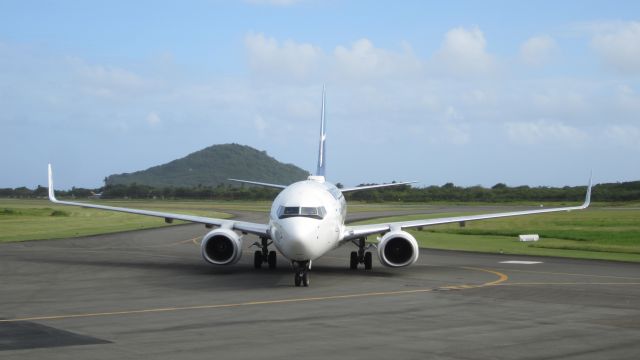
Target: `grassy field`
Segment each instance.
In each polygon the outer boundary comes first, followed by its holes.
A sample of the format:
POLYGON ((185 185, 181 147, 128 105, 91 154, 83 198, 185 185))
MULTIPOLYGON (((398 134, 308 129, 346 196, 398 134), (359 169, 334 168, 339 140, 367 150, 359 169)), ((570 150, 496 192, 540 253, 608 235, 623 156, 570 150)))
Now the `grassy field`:
MULTIPOLYGON (((0 199, 0 242, 63 238, 83 236, 156 227, 167 226, 162 218, 157 218, 69 206, 56 205, 44 200, 32 200, 0 199)), ((199 201, 99 201, 100 205, 125 206, 136 208, 199 215, 222 218, 229 218, 230 214, 214 211, 211 203, 199 201)))
MULTIPOLYGON (((596 204, 586 211, 579 211, 473 222, 468 222, 463 229, 456 224, 428 227, 421 231, 411 230, 422 247, 430 248, 499 253, 553 256, 631 261, 640 262, 640 204, 596 204), (542 239, 534 243, 524 243, 517 241, 518 234, 537 233, 542 239)), ((45 200, 30 200, 0 199, 0 242, 74 237, 113 232, 167 226, 162 219, 75 207, 55 205, 45 200)), ((101 204, 225 218, 231 217, 226 211, 269 211, 271 202, 179 201, 151 201, 129 200, 111 201, 99 200, 101 204)), ((379 204, 349 203, 349 212, 396 211, 430 209, 453 205, 444 203, 432 204, 414 204, 392 203, 379 204)), ((464 213, 441 213, 429 215, 416 215, 370 220, 366 222, 373 223, 459 215, 464 213)), ((470 204, 464 204, 464 210, 474 214, 479 211, 469 210, 470 204)), ((558 203, 548 206, 562 206, 567 205, 558 203)), ((477 204, 483 206, 494 204, 477 204)))
MULTIPOLYGON (((460 250, 495 253, 518 254, 629 261, 640 262, 640 207, 627 205, 612 207, 602 206, 583 211, 539 215, 472 222, 468 222, 463 229, 457 224, 442 225, 425 228, 421 231, 417 230, 409 230, 419 242, 420 246, 426 248, 460 250), (540 241, 531 243, 518 242, 518 234, 540 234, 540 241)), ((419 219, 426 216, 403 216, 383 219, 382 221, 395 221, 419 219)), ((464 215, 463 213, 436 214, 431 217, 464 215)), ((380 218, 362 223, 372 223, 381 222, 380 218)))

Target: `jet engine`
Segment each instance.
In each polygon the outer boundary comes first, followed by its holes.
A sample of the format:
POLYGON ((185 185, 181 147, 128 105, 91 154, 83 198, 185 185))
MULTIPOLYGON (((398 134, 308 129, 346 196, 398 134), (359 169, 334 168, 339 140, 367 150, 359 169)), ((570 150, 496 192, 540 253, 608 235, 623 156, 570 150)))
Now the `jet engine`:
POLYGON ((390 267, 404 267, 412 264, 417 261, 419 253, 419 248, 417 242, 413 236, 407 232, 403 231, 393 231, 384 235, 380 240, 378 244, 378 254, 380 262, 384 265, 390 267))
POLYGON ((206 234, 203 239, 201 245, 201 251, 203 258, 208 262, 217 265, 229 265, 238 262, 242 254, 242 237, 237 234, 233 231, 229 229, 216 229, 206 234))

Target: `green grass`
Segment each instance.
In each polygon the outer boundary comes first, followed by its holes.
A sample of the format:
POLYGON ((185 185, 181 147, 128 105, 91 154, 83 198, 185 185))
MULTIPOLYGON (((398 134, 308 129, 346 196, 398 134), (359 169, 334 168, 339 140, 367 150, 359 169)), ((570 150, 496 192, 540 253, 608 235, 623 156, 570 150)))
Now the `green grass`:
MULTIPOLYGON (((422 231, 410 230, 419 242, 420 246, 427 248, 499 253, 569 257, 640 262, 640 209, 636 207, 601 207, 583 211, 579 211, 470 222, 463 229, 457 224, 440 225, 426 228, 422 231), (533 243, 518 242, 517 235, 535 233, 540 235, 541 240, 533 243)), ((415 215, 372 220, 362 223, 374 223, 392 221, 413 220, 423 218, 463 215, 461 213, 451 213, 425 216, 415 215)))
MULTIPOLYGON (((75 237, 140 229, 167 226, 162 218, 158 218, 69 206, 56 205, 44 200, 30 200, 0 199, 0 242, 49 239, 75 237)), ((96 201, 102 204, 198 215, 221 218, 227 218, 231 215, 218 211, 214 211, 214 207, 209 203, 204 202, 162 201, 96 201)))
MULTIPOLYGON (((585 211, 579 211, 470 222, 462 229, 456 224, 427 227, 422 231, 410 230, 422 247, 430 248, 499 253, 535 255, 630 261, 640 262, 640 204, 616 204, 600 203, 585 211), (518 234, 537 233, 542 239, 534 243, 524 243, 517 241, 518 234)), ((168 226, 162 219, 75 207, 55 205, 45 200, 0 199, 0 242, 74 237, 164 226, 168 226)), ((231 217, 225 211, 269 211, 272 202, 234 201, 165 201, 121 200, 115 201, 97 200, 101 204, 225 218, 231 217)), ((391 203, 377 204, 349 203, 350 212, 396 211, 409 210, 433 210, 451 204, 413 204, 391 203)), ((370 220, 360 223, 375 223, 452 216, 472 213, 477 214, 468 203, 460 208, 467 212, 405 216, 370 220)), ((482 204, 482 206, 505 206, 504 211, 509 211, 512 204, 482 204)))

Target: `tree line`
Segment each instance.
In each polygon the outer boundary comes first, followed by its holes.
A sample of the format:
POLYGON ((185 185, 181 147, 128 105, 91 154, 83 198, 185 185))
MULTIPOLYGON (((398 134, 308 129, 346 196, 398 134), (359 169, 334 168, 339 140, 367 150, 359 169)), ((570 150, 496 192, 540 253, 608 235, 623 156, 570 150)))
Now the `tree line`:
MULTIPOLYGON (((535 187, 523 186, 511 187, 501 183, 489 188, 479 186, 463 187, 448 183, 441 186, 413 187, 407 185, 349 193, 346 200, 369 202, 391 202, 395 201, 410 202, 484 202, 493 203, 523 201, 542 202, 558 202, 583 201, 586 190, 586 186, 564 187, 535 187)), ((155 187, 133 183, 128 185, 109 185, 95 189, 77 188, 61 191, 56 190, 56 196, 64 198, 74 198, 78 199, 96 197, 107 199, 198 199, 221 200, 272 200, 277 195, 278 190, 247 185, 235 186, 223 184, 215 187, 207 186, 185 187, 155 187)), ((597 201, 611 202, 630 201, 640 201, 640 181, 600 184, 594 186, 592 200, 597 201)), ((9 198, 47 198, 47 188, 39 186, 33 190, 25 187, 13 188, 0 188, 0 197, 9 198)))

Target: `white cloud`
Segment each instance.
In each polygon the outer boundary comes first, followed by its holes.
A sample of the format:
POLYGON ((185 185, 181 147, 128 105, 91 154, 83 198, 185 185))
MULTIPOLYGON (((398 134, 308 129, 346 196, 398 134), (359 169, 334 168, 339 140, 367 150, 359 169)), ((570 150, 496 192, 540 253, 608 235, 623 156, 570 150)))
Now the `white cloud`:
POLYGON ((443 43, 435 56, 438 65, 443 67, 449 71, 452 75, 474 75, 490 73, 494 70, 495 59, 486 50, 486 41, 484 35, 480 29, 476 27, 469 29, 458 27, 447 32, 443 43))
POLYGON ((157 113, 152 111, 147 115, 146 120, 147 124, 151 127, 157 127, 161 122, 161 120, 158 114, 157 113))
POLYGON ((540 66, 545 64, 550 60, 552 53, 556 47, 556 44, 554 39, 548 36, 536 36, 530 38, 521 45, 519 55, 522 62, 527 65, 532 66, 540 66))
POLYGON ((464 122, 464 118, 454 106, 450 106, 446 109, 445 118, 441 125, 442 127, 445 142, 455 145, 464 145, 469 143, 471 138, 469 125, 464 122))
POLYGON ((257 132, 260 136, 264 136, 264 134, 267 128, 268 128, 268 124, 261 115, 256 115, 254 119, 254 126, 257 132))
POLYGON ((471 75, 490 75, 497 69, 495 58, 487 52, 485 36, 480 29, 459 27, 450 30, 445 34, 442 46, 432 59, 422 59, 417 56, 408 42, 402 42, 399 50, 377 47, 370 39, 362 38, 349 45, 337 45, 330 53, 313 44, 288 40, 283 41, 260 33, 250 33, 245 36, 245 47, 247 51, 248 61, 254 77, 280 83, 319 83, 327 80, 343 84, 348 83, 361 85, 363 81, 382 81, 384 86, 392 82, 421 81, 425 79, 425 67, 433 66, 431 73, 443 74, 455 77, 463 77, 471 75))
POLYGON ((606 65, 624 74, 640 74, 640 22, 616 22, 614 23, 596 23, 591 26, 594 33, 591 43, 592 48, 598 53, 606 65))
MULTIPOLYGON (((383 47, 369 39, 362 39, 323 50, 314 43, 278 40, 263 34, 249 34, 243 39, 252 77, 217 73, 193 77, 194 70, 177 65, 172 76, 166 76, 163 67, 146 66, 139 74, 121 63, 97 64, 80 59, 72 66, 61 57, 16 56, 21 67, 4 67, 3 80, 0 84, 0 123, 12 125, 8 131, 30 121, 62 129, 77 138, 89 133, 89 141, 110 142, 124 137, 167 152, 166 144, 180 137, 191 139, 171 146, 186 152, 209 144, 234 141, 269 150, 285 161, 312 168, 315 143, 319 113, 321 84, 327 79, 328 93, 328 117, 333 136, 331 146, 338 153, 352 154, 354 162, 362 157, 349 149, 375 147, 385 163, 408 154, 445 154, 442 167, 461 153, 471 166, 481 159, 503 157, 504 163, 519 165, 522 160, 557 156, 557 146, 578 146, 581 150, 577 160, 593 156, 595 150, 586 145, 588 139, 601 140, 599 150, 609 157, 623 148, 613 143, 631 147, 638 143, 637 113, 640 109, 640 98, 634 78, 616 82, 601 80, 597 75, 556 77, 532 78, 520 65, 507 77, 491 71, 497 60, 488 53, 486 41, 480 30, 454 29, 444 37, 442 50, 434 56, 458 56, 470 61, 470 70, 489 75, 458 79, 453 71, 436 77, 428 68, 433 59, 419 58, 407 44, 397 48, 383 47), (473 45, 466 49, 456 37, 464 38, 473 45), (266 86, 253 80, 261 77, 271 80, 266 86), (514 150, 503 155, 506 145, 514 150), (505 118, 520 121, 504 124, 505 118), (95 94, 86 93, 86 87, 94 90, 95 94), (562 119, 562 122, 536 119, 562 119)), ((348 159, 336 159, 335 176, 353 176, 340 180, 353 181, 370 178, 365 167, 358 175, 349 175, 348 159)), ((0 68, 9 58, 0 56, 0 68)))
POLYGON ((519 144, 534 145, 549 143, 565 144, 573 146, 582 144, 588 137, 587 133, 580 129, 565 124, 561 122, 556 122, 543 119, 533 122, 509 122, 505 123, 508 139, 513 143, 519 144))
POLYGON ((469 143, 471 138, 469 130, 469 126, 466 124, 457 124, 448 122, 444 124, 445 135, 448 142, 454 145, 464 145, 469 143))
POLYGON ((421 62, 414 54, 411 48, 407 43, 403 43, 403 52, 395 52, 375 47, 370 40, 363 38, 353 43, 351 47, 337 46, 334 51, 334 70, 339 74, 338 78, 353 78, 357 79, 370 78, 395 77, 410 74, 414 75, 420 72, 421 66, 421 62))
POLYGON ((618 145, 628 148, 636 150, 640 150, 640 128, 636 126, 626 125, 613 125, 615 126, 610 126, 606 129, 605 134, 608 138, 618 145))
POLYGON ((67 57, 64 61, 70 74, 64 75, 72 82, 73 90, 87 96, 87 99, 105 99, 128 102, 140 97, 148 95, 151 91, 158 87, 158 83, 154 80, 145 78, 135 72, 116 66, 89 63, 83 59, 78 57, 67 57))
POLYGON ((311 118, 319 114, 318 103, 319 105, 319 97, 317 96, 312 99, 313 101, 303 98, 293 98, 289 97, 288 101, 284 102, 284 107, 287 115, 288 115, 292 118, 304 119, 305 118, 311 118))
POLYGON ((280 41, 272 37, 268 37, 263 34, 256 34, 250 33, 245 38, 245 46, 247 50, 249 63, 254 76, 279 82, 318 83, 328 80, 340 82, 360 82, 364 80, 396 80, 400 78, 414 77, 421 73, 422 62, 415 55, 408 43, 402 43, 402 51, 393 51, 376 47, 370 40, 365 38, 357 40, 350 46, 337 45, 331 54, 326 54, 320 47, 307 43, 300 43, 292 40, 280 41))
POLYGON ((520 119, 524 113, 530 119, 546 119, 553 118, 568 121, 599 121, 599 117, 594 116, 601 103, 606 101, 603 96, 611 91, 605 84, 599 82, 568 77, 554 77, 531 80, 521 79, 512 83, 510 90, 503 91, 502 96, 512 97, 512 101, 516 101, 522 106, 516 108, 515 104, 505 103, 504 106, 517 109, 521 114, 513 115, 520 119))
POLYGON ((460 100, 464 101, 465 104, 473 106, 479 106, 490 105, 495 104, 496 100, 497 100, 492 90, 482 89, 475 88, 467 90, 460 94, 460 100))
POLYGON ((622 110, 630 114, 635 118, 637 118, 637 115, 640 111, 640 95, 633 88, 628 85, 618 85, 616 96, 617 104, 620 108, 622 110))
POLYGON ((68 61, 75 69, 78 74, 87 81, 97 85, 112 86, 120 88, 139 88, 144 87, 147 83, 142 77, 130 71, 116 67, 101 65, 92 65, 79 58, 69 58, 68 61))
POLYGON ((463 117, 453 106, 449 106, 446 110, 446 118, 450 120, 461 120, 464 118, 463 117))
POLYGON ((257 34, 251 33, 245 36, 245 46, 248 52, 249 58, 249 64, 255 75, 267 78, 277 79, 281 81, 283 78, 298 81, 307 80, 316 72, 321 64, 324 54, 320 48, 307 43, 298 43, 291 40, 287 40, 281 43, 273 37, 267 37, 262 34, 257 34))

